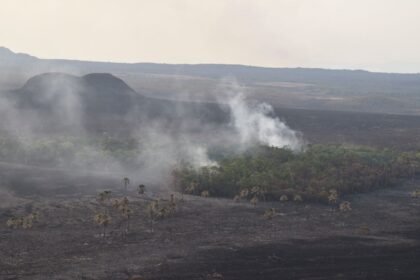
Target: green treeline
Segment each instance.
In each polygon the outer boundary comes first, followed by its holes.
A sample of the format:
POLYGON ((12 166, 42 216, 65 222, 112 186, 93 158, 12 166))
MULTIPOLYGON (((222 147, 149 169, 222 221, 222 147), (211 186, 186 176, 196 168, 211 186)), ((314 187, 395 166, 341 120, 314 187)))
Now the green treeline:
POLYGON ((297 197, 313 201, 327 202, 332 193, 345 194, 368 191, 378 188, 393 186, 401 179, 412 177, 420 173, 420 152, 407 153, 363 147, 351 147, 339 145, 314 145, 308 147, 305 152, 295 153, 289 150, 269 147, 261 147, 242 155, 233 156, 220 161, 218 166, 203 167, 198 169, 185 165, 179 167, 173 171, 173 186, 183 192, 197 194, 207 191, 213 196, 234 197, 243 193, 250 193, 257 189, 260 194, 260 199, 277 200, 281 197, 297 197))

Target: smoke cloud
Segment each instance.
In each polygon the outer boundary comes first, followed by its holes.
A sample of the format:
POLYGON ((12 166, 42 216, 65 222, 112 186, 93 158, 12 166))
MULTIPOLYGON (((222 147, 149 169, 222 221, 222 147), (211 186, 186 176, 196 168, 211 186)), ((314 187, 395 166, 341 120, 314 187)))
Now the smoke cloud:
POLYGON ((261 103, 254 106, 247 104, 242 93, 237 93, 229 98, 228 103, 230 111, 232 125, 239 135, 240 143, 245 146, 256 144, 264 145, 281 148, 285 147, 294 150, 299 150, 302 148, 302 144, 295 131, 291 129, 277 117, 273 116, 274 112, 272 106, 266 103, 261 103))
MULTIPOLYGON (((225 123, 199 120, 189 113, 185 104, 181 105, 175 102, 176 121, 166 118, 140 116, 135 110, 127 111, 121 122, 128 119, 129 134, 125 135, 111 135, 100 133, 94 133, 84 126, 93 120, 84 112, 80 95, 87 90, 82 84, 73 82, 64 76, 58 76, 58 80, 37 84, 40 88, 35 91, 41 94, 31 96, 33 103, 41 110, 24 109, 11 99, 4 96, 0 99, 0 111, 2 118, 2 129, 7 131, 12 140, 10 145, 19 152, 3 156, 2 161, 10 159, 15 162, 58 167, 73 172, 80 170, 102 171, 121 178, 126 176, 149 185, 164 185, 169 182, 172 170, 180 164, 187 164, 195 168, 218 165, 214 150, 221 154, 226 152, 241 153, 254 146, 265 145, 299 151, 303 146, 300 134, 290 128, 276 116, 272 107, 265 103, 253 103, 246 100, 243 89, 235 82, 224 83, 217 95, 218 104, 213 107, 226 114, 225 123), (58 123, 61 130, 52 132, 38 127, 56 127, 58 123), (53 109, 45 116, 43 106, 53 109)), ((6 151, 11 149, 0 147, 6 151)), ((109 123, 109 128, 114 124, 109 123)))

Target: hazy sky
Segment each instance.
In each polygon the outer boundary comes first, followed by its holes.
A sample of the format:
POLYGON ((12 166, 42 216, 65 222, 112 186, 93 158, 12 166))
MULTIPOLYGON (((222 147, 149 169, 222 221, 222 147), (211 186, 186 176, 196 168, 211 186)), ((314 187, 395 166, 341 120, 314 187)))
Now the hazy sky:
POLYGON ((132 62, 205 63, 227 63, 283 67, 356 68, 392 72, 420 72, 420 0, 414 0, 25 0, 0 0, 0 44, 18 52, 26 52, 42 58, 65 58, 89 60, 132 62))

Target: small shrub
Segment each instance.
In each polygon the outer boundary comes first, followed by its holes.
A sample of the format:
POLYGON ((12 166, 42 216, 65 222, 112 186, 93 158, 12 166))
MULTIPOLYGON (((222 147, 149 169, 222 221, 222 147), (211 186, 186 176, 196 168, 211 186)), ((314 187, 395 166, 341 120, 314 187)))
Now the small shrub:
POLYGON ((100 192, 98 195, 97 199, 100 204, 105 204, 110 200, 112 192, 107 190, 100 192))
POLYGON ((256 205, 259 201, 259 200, 257 196, 254 196, 250 201, 251 204, 255 207, 256 207, 256 205))
POLYGON ((282 202, 285 202, 289 200, 287 195, 281 195, 280 199, 278 199, 282 202))
POLYGON ((249 195, 249 191, 248 189, 244 189, 240 191, 239 197, 243 199, 247 199, 249 195))
POLYGON ((22 226, 23 221, 22 218, 21 218, 11 217, 13 218, 8 219, 6 223, 7 227, 14 229, 17 229, 22 226))
POLYGON ((347 201, 342 201, 344 202, 341 202, 339 206, 339 210, 342 212, 347 212, 352 210, 351 205, 351 203, 347 201))
POLYGON ((275 208, 270 208, 266 210, 263 216, 267 219, 270 220, 275 216, 276 212, 275 208))
POLYGON ((329 192, 328 201, 331 204, 336 204, 338 199, 338 193, 335 189, 331 189, 329 192))
POLYGON ((371 232, 369 227, 367 226, 369 225, 362 225, 359 227, 357 232, 362 235, 369 235, 370 233, 371 232))
POLYGON ((298 194, 297 194, 295 195, 294 196, 293 201, 298 202, 303 202, 302 196, 298 194))
POLYGON ((196 190, 197 185, 196 184, 195 182, 191 182, 188 187, 185 188, 185 192, 189 194, 193 194, 196 190))
POLYGON ((420 190, 416 190, 412 192, 411 192, 410 196, 413 198, 420 198, 420 190))
POLYGON ((155 231, 153 225, 156 220, 165 218, 169 216, 175 212, 175 207, 173 203, 175 203, 175 201, 174 200, 172 204, 171 200, 168 205, 165 205, 161 206, 158 200, 155 200, 150 203, 147 208, 148 214, 149 215, 151 232, 155 231))

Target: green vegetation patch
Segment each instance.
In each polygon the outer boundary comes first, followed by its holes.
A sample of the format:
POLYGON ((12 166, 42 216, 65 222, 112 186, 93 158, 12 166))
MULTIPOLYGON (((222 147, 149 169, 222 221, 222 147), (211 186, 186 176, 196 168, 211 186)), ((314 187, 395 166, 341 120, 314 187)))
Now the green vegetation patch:
POLYGON ((307 200, 323 202, 336 201, 338 195, 369 191, 374 189, 393 186, 401 179, 411 177, 420 173, 420 152, 402 153, 385 149, 377 149, 365 147, 354 147, 339 145, 314 145, 308 147, 305 152, 295 153, 289 150, 270 147, 260 147, 241 155, 231 156, 220 161, 218 166, 207 166, 198 169, 184 164, 173 171, 173 185, 179 191, 198 195, 207 190, 211 196, 229 197, 233 198, 242 197, 246 198, 255 197, 266 200, 293 200, 298 201, 307 200))

